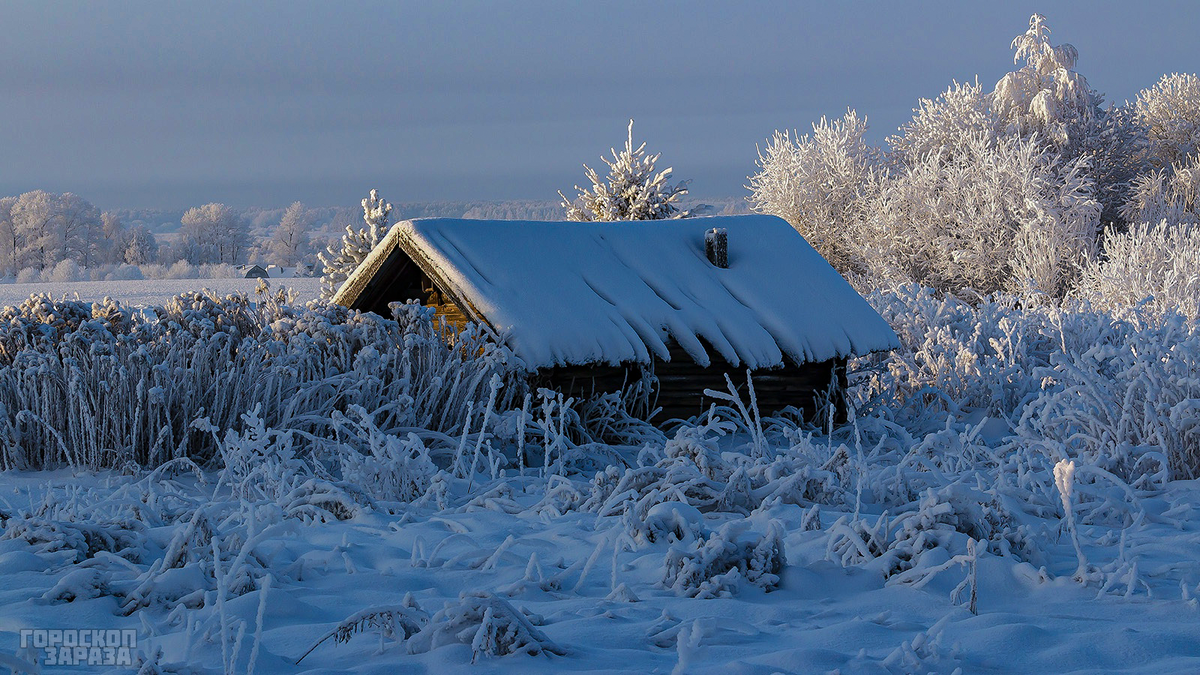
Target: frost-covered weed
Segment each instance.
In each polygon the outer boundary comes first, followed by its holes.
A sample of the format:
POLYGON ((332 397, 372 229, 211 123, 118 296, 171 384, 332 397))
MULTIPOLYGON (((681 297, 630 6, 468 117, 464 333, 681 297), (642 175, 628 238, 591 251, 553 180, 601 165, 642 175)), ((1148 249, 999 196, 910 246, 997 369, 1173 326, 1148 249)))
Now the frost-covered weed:
POLYGON ((676 544, 669 548, 665 557, 663 585, 680 596, 703 598, 727 597, 736 594, 742 580, 768 590, 775 588, 779 582, 779 575, 786 564, 783 543, 783 525, 777 521, 769 522, 766 533, 758 534, 749 530, 750 523, 744 520, 728 522, 705 540, 676 544))
POLYGON ((398 642, 404 641, 421 631, 429 623, 429 616, 416 602, 410 594, 406 594, 403 602, 398 605, 371 607, 357 612, 343 620, 332 630, 316 642, 296 661, 297 665, 314 650, 323 643, 331 639, 337 644, 347 644, 356 634, 371 630, 378 632, 381 652, 387 640, 398 642))
POLYGON ((434 615, 423 629, 408 640, 409 653, 425 652, 447 644, 460 643, 471 645, 474 663, 481 658, 519 654, 534 656, 564 655, 566 651, 546 636, 536 625, 542 622, 541 618, 516 608, 505 600, 487 592, 463 592, 457 602, 448 602, 445 607, 434 615))
POLYGON ((219 430, 241 428, 241 415, 261 404, 260 415, 268 428, 292 431, 335 444, 334 414, 361 406, 387 434, 412 431, 425 438, 442 438, 460 428, 468 403, 485 401, 493 374, 506 382, 495 405, 498 410, 509 410, 523 393, 524 382, 510 353, 473 327, 455 334, 419 307, 399 306, 396 322, 317 301, 301 307, 263 285, 255 298, 241 294, 220 297, 204 293, 186 293, 151 311, 130 311, 111 301, 87 303, 34 296, 20 306, 0 310, 0 461, 6 468, 155 466, 181 456, 205 463, 217 456, 214 436, 191 426, 200 417, 219 430))

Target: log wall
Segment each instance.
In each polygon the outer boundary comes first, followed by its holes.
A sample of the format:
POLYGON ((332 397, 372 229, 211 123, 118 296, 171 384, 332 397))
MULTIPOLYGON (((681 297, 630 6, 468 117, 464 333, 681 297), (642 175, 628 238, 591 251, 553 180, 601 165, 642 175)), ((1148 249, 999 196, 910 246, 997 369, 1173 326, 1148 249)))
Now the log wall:
MULTIPOLYGON (((685 418, 706 412, 715 400, 703 395, 705 389, 728 391, 724 375, 728 373, 744 402, 750 404, 744 368, 733 367, 719 360, 708 367, 699 366, 679 346, 671 346, 671 361, 655 361, 652 370, 658 381, 656 406, 662 409, 651 421, 662 423, 675 418, 685 418)), ((845 387, 845 358, 751 372, 760 413, 765 416, 789 406, 802 409, 806 418, 818 419, 817 396, 826 392, 836 377, 842 391, 845 387)), ((601 393, 617 391, 640 378, 640 366, 570 366, 539 370, 534 379, 535 385, 551 388, 579 398, 601 393)), ((839 396, 834 400, 838 407, 836 414, 838 419, 845 419, 845 399, 839 396)))

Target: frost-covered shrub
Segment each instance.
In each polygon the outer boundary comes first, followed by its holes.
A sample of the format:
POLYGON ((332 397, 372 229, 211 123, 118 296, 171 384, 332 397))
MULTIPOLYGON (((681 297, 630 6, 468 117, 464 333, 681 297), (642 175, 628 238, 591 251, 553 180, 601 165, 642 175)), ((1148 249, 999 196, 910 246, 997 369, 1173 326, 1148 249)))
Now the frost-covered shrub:
POLYGON ((352 412, 357 418, 339 425, 347 434, 341 438, 346 444, 339 454, 341 479, 376 499, 389 501, 410 502, 427 493, 437 472, 437 467, 431 458, 425 443, 416 433, 410 432, 403 438, 381 432, 366 411, 357 405, 352 412))
POLYGON ((105 276, 104 280, 113 281, 136 280, 143 280, 145 277, 141 269, 136 265, 122 263, 117 265, 105 276))
POLYGON ((245 432, 227 429, 219 445, 222 468, 220 483, 228 486, 235 497, 253 502, 269 502, 278 505, 284 515, 310 521, 347 520, 358 513, 365 498, 360 489, 352 484, 327 480, 316 475, 313 459, 306 461, 298 455, 293 432, 266 429, 256 410, 245 415, 245 432))
POLYGON ((1039 559, 1040 552, 1033 537, 1024 525, 1020 525, 1001 499, 963 482, 955 482, 938 489, 930 488, 920 497, 916 510, 900 514, 890 521, 891 542, 883 556, 885 572, 889 576, 912 568, 923 551, 939 547, 949 551, 966 551, 966 538, 980 542, 998 555, 1009 555, 1021 560, 1039 559))
POLYGON ((136 561, 140 560, 145 540, 144 525, 136 520, 97 523, 57 520, 35 515, 26 514, 8 519, 4 533, 0 538, 23 540, 41 554, 70 552, 75 563, 95 557, 99 552, 108 552, 136 561))
POLYGON ((686 180, 673 186, 668 183, 673 171, 670 167, 658 173, 655 166, 660 158, 659 154, 647 154, 644 142, 636 148, 632 145, 632 118, 629 123, 627 141, 621 153, 612 148, 613 159, 601 158, 609 168, 608 176, 602 179, 597 171, 585 165, 586 177, 592 184, 590 188, 575 186, 579 196, 572 200, 559 192, 567 220, 588 222, 595 221, 649 220, 685 218, 692 214, 680 208, 678 202, 688 193, 686 180))
POLYGON ((43 280, 42 272, 40 269, 33 267, 25 267, 18 271, 16 278, 16 283, 36 283, 43 280))
POLYGON ((943 426, 941 413, 980 409, 995 417, 1013 417, 1027 394, 1040 388, 1040 379, 1034 375, 1034 369, 1048 364, 1050 352, 1060 349, 1063 339, 1085 343, 1097 333, 1078 325, 1082 332, 1077 337, 1060 328, 1059 317, 1065 322, 1077 317, 1040 304, 1022 309, 1016 297, 996 296, 974 304, 952 297, 940 297, 931 289, 908 284, 870 293, 866 297, 895 330, 902 344, 884 362, 882 371, 866 371, 867 386, 854 392, 867 397, 872 393, 893 410, 914 433, 927 433, 943 426), (909 415, 928 420, 929 427, 909 415))
POLYGON ((1195 155, 1169 167, 1138 176, 1132 183, 1130 194, 1121 211, 1122 215, 1128 223, 1142 223, 1197 224, 1200 220, 1200 155, 1195 155))
POLYGON ((737 426, 725 419, 716 417, 697 426, 681 425, 670 440, 647 444, 639 454, 636 466, 626 467, 611 466, 595 474, 586 494, 573 495, 568 499, 561 493, 556 494, 554 509, 559 512, 576 508, 607 516, 619 517, 629 535, 637 542, 658 542, 662 535, 684 537, 683 528, 700 533, 700 526, 677 526, 661 519, 677 509, 745 514, 762 507, 785 503, 807 505, 817 500, 836 501, 844 494, 828 457, 833 448, 817 448, 810 437, 797 438, 794 445, 769 457, 751 454, 742 449, 720 451, 719 444, 737 426))
POLYGON ((917 164, 930 155, 952 153, 963 138, 978 136, 989 138, 997 136, 1000 130, 1001 122, 991 109, 991 98, 977 81, 972 84, 955 83, 935 99, 921 99, 912 119, 900 127, 899 133, 888 138, 888 144, 891 150, 889 158, 899 169, 917 164))
POLYGON ((702 542, 683 543, 672 546, 665 556, 663 585, 680 596, 702 598, 728 597, 736 593, 741 580, 768 590, 774 589, 779 584, 779 575, 786 564, 783 542, 783 525, 777 521, 771 520, 764 535, 749 531, 749 521, 736 521, 728 522, 702 542))
POLYGON ((1109 338, 1084 348, 1074 348, 1052 354, 1049 366, 1038 371, 1048 384, 1025 408, 1019 429, 1024 442, 1060 457, 1075 457, 1131 483, 1150 478, 1152 484, 1162 479, 1167 464, 1172 478, 1200 477, 1200 410, 1195 397, 1197 364, 1200 359, 1200 328, 1176 314, 1160 319, 1143 319, 1135 315, 1125 321, 1113 322, 1109 338))
MULTIPOLYGON (((866 296, 898 333, 902 345, 877 368, 854 378, 865 429, 876 429, 877 414, 903 425, 903 434, 890 425, 873 432, 903 445, 911 458, 939 471, 962 471, 978 465, 997 465, 1015 458, 1027 463, 1026 471, 1066 455, 1081 458, 1131 482, 1141 477, 1158 482, 1165 463, 1176 476, 1192 476, 1200 467, 1192 408, 1193 368, 1200 356, 1196 325, 1177 314, 1145 311, 1113 314, 1080 304, 1024 304, 1019 298, 997 295, 971 304, 915 287, 899 287, 866 296), (1020 437, 1015 444, 1000 445, 958 425, 968 416, 979 419, 980 412, 999 421, 1006 435, 1020 437)), ((900 500, 907 496, 890 490, 900 500)))
POLYGON ((1179 312, 1194 322, 1200 315, 1200 228, 1195 224, 1175 224, 1164 221, 1157 224, 1142 223, 1133 225, 1126 231, 1106 230, 1103 241, 1104 257, 1088 265, 1083 271, 1076 294, 1096 307, 1115 312, 1136 307, 1157 313, 1179 312))
POLYGON ((1154 86, 1140 92, 1134 107, 1139 122, 1146 128, 1149 139, 1149 161, 1156 168, 1166 168, 1174 164, 1181 164, 1197 155, 1200 145, 1200 79, 1194 74, 1173 73, 1162 77, 1154 86))
POLYGON ((530 656, 565 655, 566 651, 546 636, 534 623, 541 623, 540 617, 519 610, 505 600, 490 593, 464 591, 457 602, 448 602, 445 607, 434 615, 423 629, 408 640, 408 653, 423 653, 448 644, 467 644, 471 646, 474 663, 482 656, 489 657, 523 654, 530 656))
POLYGON ((801 136, 777 131, 759 155, 759 171, 749 178, 751 207, 756 211, 778 216, 787 221, 838 270, 844 273, 863 269, 869 253, 862 249, 872 238, 866 229, 874 198, 883 178, 880 152, 865 142, 866 120, 850 109, 843 118, 830 122, 824 118, 813 126, 813 134, 801 136))
POLYGON ((972 290, 983 294, 1020 287, 1028 280, 1043 292, 1059 298, 1066 292, 1081 266, 1093 257, 1101 206, 1092 198, 1093 186, 1086 174, 1087 159, 1061 166, 1056 156, 1033 140, 969 133, 915 161, 905 172, 888 183, 882 195, 877 221, 891 262, 906 277, 944 292, 963 293, 972 290))
POLYGON ((644 536, 650 542, 664 541, 669 542, 691 542, 702 536, 705 531, 703 515, 695 507, 679 502, 664 502, 651 507, 644 521, 644 536))
POLYGON ((71 282, 75 281, 86 280, 85 272, 73 259, 66 259, 57 263, 49 272, 49 281, 54 282, 71 282))

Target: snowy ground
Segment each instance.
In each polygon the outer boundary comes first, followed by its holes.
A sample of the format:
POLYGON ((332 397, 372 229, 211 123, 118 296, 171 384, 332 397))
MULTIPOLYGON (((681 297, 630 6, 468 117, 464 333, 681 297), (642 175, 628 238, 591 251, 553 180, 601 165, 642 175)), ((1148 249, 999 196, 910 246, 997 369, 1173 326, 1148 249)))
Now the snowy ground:
MULTIPOLYGON (((440 504, 395 505, 324 523, 287 516, 277 504, 230 501, 228 486, 200 485, 191 473, 169 480, 63 473, 5 475, 6 533, 0 541, 0 652, 19 653, 17 631, 30 627, 135 628, 142 653, 161 651, 158 672, 232 672, 286 673, 487 672, 905 673, 1190 672, 1200 666, 1200 626, 1197 602, 1200 484, 1183 481, 1128 506, 1137 525, 1080 527, 1091 580, 1075 581, 1076 555, 1059 517, 1027 521, 1044 566, 982 552, 976 561, 976 615, 968 611, 971 573, 971 560, 938 567, 950 557, 940 547, 928 550, 913 569, 922 574, 885 577, 878 563, 846 564, 833 540, 851 512, 779 502, 759 507, 748 515, 711 511, 703 515, 668 501, 631 530, 629 519, 579 508, 557 513, 574 489, 586 494, 590 482, 555 479, 551 498, 537 475, 476 483, 467 496, 465 481, 449 480, 440 504), (735 573, 712 598, 690 597, 664 583, 665 561, 731 522, 737 531, 728 541, 753 541, 781 525, 785 564, 772 591, 735 573), (504 634, 503 611, 525 612, 542 654, 487 655, 487 617, 469 613, 472 602, 493 605, 497 634, 504 634), (295 662, 347 617, 369 609, 397 611, 425 630, 403 642, 369 625, 342 642, 330 638, 295 662), (61 525, 71 520, 125 522, 127 542, 107 545, 61 525), (211 590, 211 547, 232 543, 219 574, 245 576, 211 590)), ((864 507, 863 520, 873 526, 880 516, 864 507)))
MULTIPOLYGON (((258 279, 231 278, 227 279, 178 279, 122 281, 87 281, 52 283, 0 284, 0 307, 18 305, 33 294, 48 294, 57 299, 65 296, 73 300, 77 294, 80 300, 95 302, 109 296, 128 306, 140 306, 161 305, 169 298, 184 292, 202 289, 208 289, 222 295, 237 291, 252 294, 258 283, 258 279)), ((296 290, 298 302, 302 302, 317 297, 320 291, 320 278, 288 278, 269 280, 272 288, 287 287, 296 290)))

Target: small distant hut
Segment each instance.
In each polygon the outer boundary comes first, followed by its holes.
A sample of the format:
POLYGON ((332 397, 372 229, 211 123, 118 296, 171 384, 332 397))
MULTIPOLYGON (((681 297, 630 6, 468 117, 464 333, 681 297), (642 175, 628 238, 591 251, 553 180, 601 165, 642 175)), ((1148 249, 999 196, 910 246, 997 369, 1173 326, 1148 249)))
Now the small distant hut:
POLYGON ((712 401, 703 395, 704 389, 726 390, 726 372, 745 390, 745 370, 751 370, 758 405, 764 414, 792 405, 813 414, 814 399, 844 377, 847 358, 898 347, 898 338, 882 317, 786 222, 774 216, 754 215, 671 220, 592 223, 422 219, 397 223, 335 295, 335 301, 348 307, 387 314, 388 303, 416 299, 457 325, 471 320, 491 327, 525 364, 535 382, 575 396, 612 391, 652 373, 661 420, 703 413, 712 401))
POLYGON ((248 279, 253 278, 269 278, 268 271, 256 264, 251 265, 245 265, 240 268, 243 273, 244 277, 248 279))

